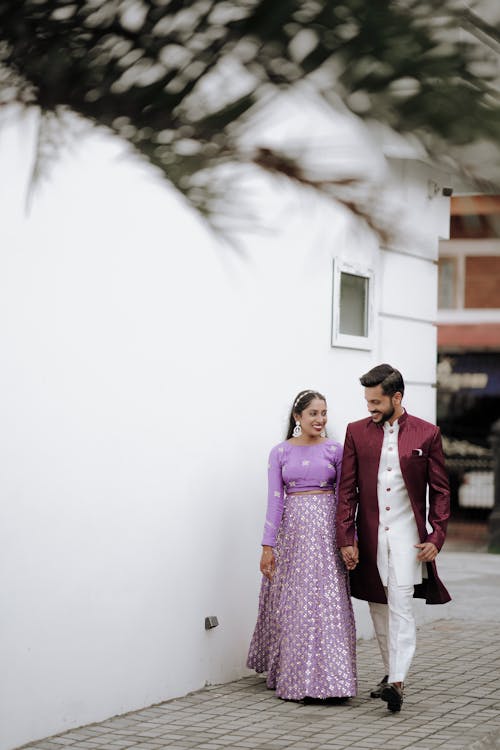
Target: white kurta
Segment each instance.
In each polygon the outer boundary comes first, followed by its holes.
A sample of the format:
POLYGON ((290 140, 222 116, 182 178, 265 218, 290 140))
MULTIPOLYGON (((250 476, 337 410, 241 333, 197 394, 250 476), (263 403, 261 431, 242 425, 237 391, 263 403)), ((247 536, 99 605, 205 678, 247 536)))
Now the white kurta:
POLYGON ((422 583, 422 565, 417 559, 418 550, 413 546, 420 542, 415 519, 401 471, 398 448, 399 425, 397 420, 392 424, 384 423, 384 436, 379 466, 377 487, 379 511, 377 562, 378 569, 383 586, 388 586, 388 559, 389 549, 399 586, 422 583))

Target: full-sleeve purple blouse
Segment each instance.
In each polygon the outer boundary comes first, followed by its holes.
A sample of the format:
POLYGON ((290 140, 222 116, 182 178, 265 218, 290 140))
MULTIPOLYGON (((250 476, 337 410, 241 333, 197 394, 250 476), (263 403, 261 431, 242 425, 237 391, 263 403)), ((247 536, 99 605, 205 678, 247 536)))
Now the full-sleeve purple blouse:
POLYGON ((328 439, 321 443, 310 445, 295 445, 286 440, 272 448, 269 456, 268 477, 268 497, 267 510, 262 545, 275 546, 278 531, 281 521, 287 493, 292 492, 301 492, 330 489, 335 492, 340 478, 342 455, 343 450, 341 444, 332 440, 328 439))

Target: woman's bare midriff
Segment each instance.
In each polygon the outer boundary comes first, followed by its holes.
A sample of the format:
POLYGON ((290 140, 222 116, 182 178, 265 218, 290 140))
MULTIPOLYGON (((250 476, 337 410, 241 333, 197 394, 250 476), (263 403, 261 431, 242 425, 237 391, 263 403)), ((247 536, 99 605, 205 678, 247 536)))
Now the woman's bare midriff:
POLYGON ((304 495, 325 494, 329 494, 333 493, 333 489, 320 489, 316 490, 312 490, 292 492, 286 491, 287 496, 292 495, 304 495))

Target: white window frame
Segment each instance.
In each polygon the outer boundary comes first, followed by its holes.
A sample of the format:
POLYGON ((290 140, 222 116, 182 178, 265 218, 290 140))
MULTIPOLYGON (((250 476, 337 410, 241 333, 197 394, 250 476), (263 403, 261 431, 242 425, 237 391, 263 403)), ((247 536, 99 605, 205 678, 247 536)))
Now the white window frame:
POLYGON ((333 263, 332 317, 332 325, 331 346, 369 351, 373 348, 374 331, 373 316, 374 282, 374 274, 370 268, 357 265, 334 258, 333 263), (358 276, 367 280, 366 324, 367 336, 348 335, 340 332, 340 293, 342 273, 358 276))

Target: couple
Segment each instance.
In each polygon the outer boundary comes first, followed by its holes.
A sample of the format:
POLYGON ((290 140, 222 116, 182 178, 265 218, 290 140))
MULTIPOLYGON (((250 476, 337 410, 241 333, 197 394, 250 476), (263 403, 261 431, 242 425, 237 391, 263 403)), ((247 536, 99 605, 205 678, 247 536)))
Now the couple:
POLYGON ((281 699, 328 699, 341 703, 356 694, 355 626, 350 594, 368 602, 386 674, 370 695, 384 700, 392 713, 402 710, 404 682, 416 648, 416 629, 412 604, 413 596, 425 598, 429 604, 445 603, 451 598, 436 574, 435 559, 444 541, 449 513, 449 488, 438 427, 406 413, 401 404, 405 385, 400 372, 383 363, 361 377, 370 417, 347 426, 344 448, 326 437, 327 410, 324 395, 310 390, 300 392, 292 405, 287 439, 271 450, 269 466, 269 491, 260 567, 264 576, 259 599, 259 613, 246 664, 258 672, 267 672, 267 684, 281 699), (430 503, 426 510, 426 492, 430 503))

